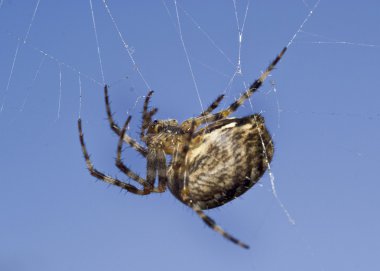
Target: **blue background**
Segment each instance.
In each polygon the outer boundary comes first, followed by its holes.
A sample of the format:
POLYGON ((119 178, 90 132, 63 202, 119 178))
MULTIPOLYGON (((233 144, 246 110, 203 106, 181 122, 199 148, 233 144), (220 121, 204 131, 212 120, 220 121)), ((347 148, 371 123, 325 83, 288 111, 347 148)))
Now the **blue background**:
MULTIPOLYGON (((240 198, 225 206, 208 212, 223 228, 252 246, 248 252, 231 244, 205 226, 191 210, 177 201, 169 192, 142 197, 122 192, 95 179, 88 174, 79 144, 76 121, 81 113, 87 146, 96 167, 111 175, 126 179, 114 166, 117 138, 109 128, 105 113, 102 84, 109 83, 113 111, 118 122, 122 123, 130 113, 133 117, 129 134, 137 138, 143 97, 150 87, 155 90, 151 105, 159 108, 158 119, 174 118, 182 121, 202 111, 179 35, 178 21, 174 1, 109 1, 108 6, 136 64, 132 62, 102 1, 94 0, 92 11, 89 1, 40 1, 32 22, 37 1, 1 0, 0 5, 0 102, 3 107, 0 113, 0 270, 295 270, 380 270, 379 197, 380 80, 379 71, 380 51, 380 3, 376 1, 321 1, 268 81, 252 99, 252 107, 247 103, 233 115, 242 116, 261 111, 277 146, 272 168, 279 197, 297 224, 292 225, 272 192, 268 173, 260 183, 240 198), (91 12, 94 14, 104 77, 101 72, 91 12)), ((238 32, 233 1, 178 1, 177 6, 183 38, 203 106, 207 106, 218 94, 227 93, 224 107, 233 101, 291 39, 316 2, 309 0, 277 1, 255 1, 250 1, 241 44, 241 74, 236 75, 230 88, 228 82, 236 70, 239 49, 238 32)), ((144 177, 145 161, 131 149, 125 149, 125 163, 144 177)), ((236 1, 236 12, 241 29, 247 6, 247 1, 236 1)))

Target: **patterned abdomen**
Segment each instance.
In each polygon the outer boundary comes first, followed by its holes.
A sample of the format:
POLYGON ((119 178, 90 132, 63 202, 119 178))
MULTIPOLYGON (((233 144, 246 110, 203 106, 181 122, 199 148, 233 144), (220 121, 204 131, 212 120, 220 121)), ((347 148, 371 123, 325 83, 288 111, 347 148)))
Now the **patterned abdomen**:
POLYGON ((185 179, 187 184, 187 195, 193 204, 197 205, 203 209, 208 209, 220 206, 234 199, 244 193, 255 184, 264 173, 268 166, 268 162, 272 160, 274 150, 270 135, 265 126, 263 117, 259 115, 252 115, 238 119, 228 119, 217 122, 206 133, 192 139, 190 150, 187 155, 186 160, 187 170, 185 179))

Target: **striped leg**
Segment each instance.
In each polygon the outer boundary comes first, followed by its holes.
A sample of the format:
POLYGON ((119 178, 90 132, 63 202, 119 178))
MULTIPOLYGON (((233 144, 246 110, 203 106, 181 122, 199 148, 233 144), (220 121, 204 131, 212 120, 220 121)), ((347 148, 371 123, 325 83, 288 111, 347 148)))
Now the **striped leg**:
MULTIPOLYGON (((129 192, 140 195, 146 195, 150 193, 151 193, 151 188, 148 186, 144 186, 143 190, 136 187, 130 184, 124 182, 116 178, 113 178, 95 169, 90 159, 87 149, 85 145, 83 131, 82 133, 82 128, 81 119, 78 119, 78 126, 81 148, 82 146, 82 150, 86 163, 87 167, 91 175, 103 181, 108 183, 119 187, 128 191, 129 192)), ((141 180, 137 179, 133 179, 140 183, 141 180)), ((129 177, 133 178, 132 175, 128 175, 129 177)))
POLYGON ((149 91, 146 97, 144 102, 142 118, 143 120, 140 133, 140 137, 142 140, 145 135, 145 131, 148 127, 151 122, 153 115, 157 113, 158 109, 156 108, 154 108, 150 111, 148 111, 148 107, 150 99, 153 93, 153 91, 149 91))
MULTIPOLYGON (((113 116, 110 105, 108 91, 108 86, 106 85, 105 84, 104 89, 105 103, 106 107, 108 122, 109 120, 110 127, 119 137, 120 135, 121 130, 120 128, 115 122, 113 118, 113 116)), ((123 139, 126 143, 127 143, 142 155, 143 155, 145 158, 148 152, 148 151, 136 141, 134 139, 130 137, 126 134, 124 134, 123 139)))
POLYGON ((215 223, 215 221, 205 214, 202 209, 201 209, 197 206, 190 206, 198 215, 204 222, 204 223, 212 229, 220 234, 225 238, 239 246, 246 249, 249 249, 249 246, 231 235, 225 231, 219 226, 215 223))
POLYGON ((146 157, 147 159, 147 176, 146 180, 143 179, 138 175, 132 171, 122 162, 121 157, 122 152, 123 140, 127 128, 131 119, 131 116, 129 116, 126 121, 121 130, 117 148, 116 165, 119 169, 129 177, 144 186, 144 188, 149 189, 153 192, 161 193, 166 190, 166 161, 164 152, 160 150, 157 150, 158 154, 157 155, 156 150, 149 151, 146 157), (154 187, 157 172, 158 170, 159 182, 158 188, 154 187))
POLYGON ((166 191, 167 183, 167 167, 165 154, 163 150, 157 150, 156 159, 157 164, 158 182, 158 186, 159 187, 155 188, 155 192, 157 192, 161 193, 166 191))
POLYGON ((194 120, 191 124, 190 128, 186 131, 186 133, 184 137, 184 141, 179 150, 176 151, 173 157, 172 164, 172 168, 174 173, 173 176, 174 180, 178 181, 179 182, 183 182, 183 187, 181 192, 181 196, 184 202, 188 202, 188 205, 190 199, 188 193, 188 186, 187 181, 188 181, 185 175, 187 169, 186 160, 186 156, 189 150, 192 137, 196 128, 195 126, 195 122, 194 120))
POLYGON ((218 96, 208 108, 202 112, 199 116, 195 118, 191 118, 185 121, 181 124, 181 129, 184 131, 188 131, 194 119, 195 123, 194 122, 195 127, 194 130, 200 125, 201 125, 207 121, 203 122, 202 120, 213 115, 210 115, 210 113, 219 106, 220 102, 223 100, 224 96, 223 94, 219 96, 218 96))
POLYGON ((222 95, 218 96, 212 104, 204 111, 200 114, 200 117, 209 115, 213 110, 217 108, 224 97, 223 93, 222 95))
POLYGON ((286 46, 270 64, 259 78, 253 82, 247 91, 242 94, 238 100, 231 104, 228 108, 217 113, 216 114, 202 115, 198 117, 187 120, 180 125, 185 129, 191 125, 191 122, 195 121, 195 126, 197 127, 203 124, 216 121, 228 117, 232 113, 236 111, 246 100, 250 98, 250 96, 260 88, 267 77, 270 73, 275 67, 282 57, 288 48, 286 46))

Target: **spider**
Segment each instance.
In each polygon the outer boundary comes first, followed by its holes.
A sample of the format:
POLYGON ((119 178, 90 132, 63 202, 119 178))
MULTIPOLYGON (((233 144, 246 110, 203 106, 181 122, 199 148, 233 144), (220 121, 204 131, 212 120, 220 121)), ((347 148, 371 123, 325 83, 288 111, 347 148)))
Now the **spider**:
POLYGON ((157 108, 149 109, 149 102, 154 91, 149 91, 144 101, 140 137, 141 141, 145 143, 146 148, 125 133, 131 120, 130 115, 121 129, 113 119, 110 105, 107 84, 104 88, 105 104, 110 127, 119 137, 117 148, 116 165, 126 176, 140 184, 141 188, 131 184, 109 176, 94 168, 85 144, 82 129, 81 118, 77 119, 81 148, 90 174, 99 179, 138 195, 145 195, 165 192, 166 188, 180 201, 195 211, 205 224, 229 240, 247 250, 249 246, 231 235, 218 226, 213 219, 206 215, 203 210, 210 209, 221 206, 243 194, 255 184, 268 168, 273 156, 274 148, 271 137, 265 126, 264 119, 261 115, 255 114, 240 118, 226 118, 232 113, 238 109, 262 84, 286 51, 286 46, 270 64, 262 74, 240 97, 227 108, 216 113, 212 113, 218 106, 225 95, 220 95, 209 107, 198 116, 186 120, 180 124, 175 119, 160 120, 151 119, 158 112, 157 108), (130 169, 123 163, 121 158, 123 142, 127 143, 134 149, 146 158, 146 178, 144 179, 130 169), (169 165, 166 161, 167 156, 172 156, 169 165), (157 175, 159 184, 155 185, 157 175))

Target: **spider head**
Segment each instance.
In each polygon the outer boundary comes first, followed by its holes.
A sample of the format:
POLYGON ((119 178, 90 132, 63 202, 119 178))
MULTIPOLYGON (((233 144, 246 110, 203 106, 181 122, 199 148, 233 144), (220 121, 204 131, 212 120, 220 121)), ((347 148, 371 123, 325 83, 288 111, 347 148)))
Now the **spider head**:
POLYGON ((156 134, 163 133, 174 134, 178 134, 181 130, 179 126, 178 125, 178 121, 174 119, 168 119, 166 120, 155 120, 152 122, 151 123, 148 128, 147 134, 156 134))
POLYGON ((146 142, 150 147, 162 149, 165 153, 170 155, 174 153, 175 150, 182 141, 182 136, 184 133, 180 126, 178 124, 177 120, 171 119, 165 120, 156 120, 151 122, 147 130, 146 138, 146 142))

